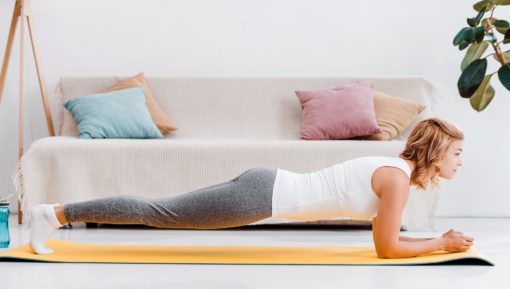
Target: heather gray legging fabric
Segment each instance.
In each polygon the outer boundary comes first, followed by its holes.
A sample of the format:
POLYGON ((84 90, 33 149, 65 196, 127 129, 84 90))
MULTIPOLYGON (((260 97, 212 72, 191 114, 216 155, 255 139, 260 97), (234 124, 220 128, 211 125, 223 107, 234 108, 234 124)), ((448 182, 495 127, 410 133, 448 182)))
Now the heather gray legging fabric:
POLYGON ((241 174, 232 180, 173 197, 151 199, 133 196, 118 196, 68 204, 64 204, 64 214, 69 222, 82 222, 116 224, 140 224, 162 228, 216 229, 241 226, 271 217, 272 213, 272 199, 273 187, 277 169, 273 168, 255 167, 241 174))

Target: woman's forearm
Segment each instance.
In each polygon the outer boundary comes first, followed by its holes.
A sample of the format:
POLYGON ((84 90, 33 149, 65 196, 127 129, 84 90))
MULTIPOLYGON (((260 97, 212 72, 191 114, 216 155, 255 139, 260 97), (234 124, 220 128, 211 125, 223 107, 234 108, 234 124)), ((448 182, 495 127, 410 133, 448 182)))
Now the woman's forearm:
POLYGON ((397 246, 390 252, 382 258, 402 258, 415 257, 420 255, 427 254, 433 252, 442 250, 442 238, 431 238, 427 240, 415 241, 399 241, 397 246))
POLYGON ((399 241, 409 241, 407 242, 420 241, 431 240, 435 238, 418 238, 403 236, 399 236, 399 241))

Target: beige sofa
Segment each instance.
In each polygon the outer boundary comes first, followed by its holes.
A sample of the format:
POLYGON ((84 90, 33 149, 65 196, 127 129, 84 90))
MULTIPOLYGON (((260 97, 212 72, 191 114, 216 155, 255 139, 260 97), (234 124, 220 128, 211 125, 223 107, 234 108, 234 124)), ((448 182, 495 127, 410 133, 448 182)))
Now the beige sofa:
MULTIPOLYGON (((19 163, 15 179, 16 186, 23 199, 24 224, 29 222, 28 209, 35 204, 43 202, 55 202, 66 203, 117 195, 136 195, 146 197, 160 197, 173 196, 232 179, 245 170, 257 166, 276 167, 303 173, 313 171, 360 156, 377 155, 398 156, 412 127, 420 120, 432 115, 438 100, 436 89, 426 80, 420 77, 401 77, 284 78, 205 78, 147 77, 148 84, 152 90, 154 97, 178 129, 162 139, 111 139, 91 140, 77 138, 75 131, 62 131, 64 110, 62 103, 71 97, 98 92, 127 77, 62 77, 57 88, 58 97, 57 126, 60 136, 43 138, 32 143, 19 163), (405 97, 425 105, 426 109, 417 117, 414 123, 395 140, 387 141, 334 140, 328 141, 313 141, 300 139, 301 107, 294 90, 329 88, 358 80, 372 81, 378 90, 397 96, 405 97)), ((412 190, 410 200, 405 210, 402 224, 409 229, 431 228, 438 192, 412 190)), ((340 217, 306 223, 319 224, 368 223, 340 217)), ((285 219, 270 218, 252 224, 267 224, 304 223, 285 219)))

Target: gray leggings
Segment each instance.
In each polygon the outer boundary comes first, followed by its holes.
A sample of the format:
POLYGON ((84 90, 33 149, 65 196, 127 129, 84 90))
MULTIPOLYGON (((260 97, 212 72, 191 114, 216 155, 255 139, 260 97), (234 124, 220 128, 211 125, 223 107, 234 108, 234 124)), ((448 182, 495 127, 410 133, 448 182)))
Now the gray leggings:
POLYGON ((273 187, 277 169, 273 168, 256 167, 246 171, 232 180, 173 197, 150 199, 132 196, 119 196, 74 203, 64 204, 64 214, 69 222, 80 222, 118 224, 141 224, 161 228, 176 228, 213 229, 243 226, 272 216, 272 199, 273 187))

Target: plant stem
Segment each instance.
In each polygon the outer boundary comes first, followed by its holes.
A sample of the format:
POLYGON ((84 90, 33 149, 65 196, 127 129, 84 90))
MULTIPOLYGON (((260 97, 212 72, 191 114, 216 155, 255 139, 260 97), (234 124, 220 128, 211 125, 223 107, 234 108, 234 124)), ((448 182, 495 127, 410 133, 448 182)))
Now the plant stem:
MULTIPOLYGON (((501 51, 501 49, 499 43, 495 43, 491 42, 491 43, 499 61, 502 65, 505 65, 505 59, 501 51)), ((493 28, 492 22, 494 10, 495 10, 496 6, 495 5, 492 9, 490 18, 488 19, 487 20, 488 25, 487 30, 489 30, 494 36, 495 34, 493 28)))

